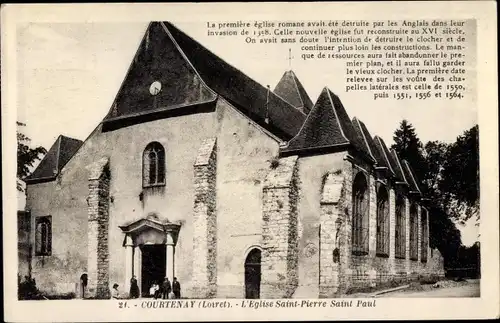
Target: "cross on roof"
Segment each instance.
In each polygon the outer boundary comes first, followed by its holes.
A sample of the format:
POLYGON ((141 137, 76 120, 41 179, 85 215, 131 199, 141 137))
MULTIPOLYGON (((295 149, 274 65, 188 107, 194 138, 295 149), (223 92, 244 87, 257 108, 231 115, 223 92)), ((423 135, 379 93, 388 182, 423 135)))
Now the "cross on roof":
POLYGON ((289 67, 291 70, 291 62, 294 57, 292 57, 291 52, 291 48, 289 48, 289 58, 288 56, 289 63, 289 67))

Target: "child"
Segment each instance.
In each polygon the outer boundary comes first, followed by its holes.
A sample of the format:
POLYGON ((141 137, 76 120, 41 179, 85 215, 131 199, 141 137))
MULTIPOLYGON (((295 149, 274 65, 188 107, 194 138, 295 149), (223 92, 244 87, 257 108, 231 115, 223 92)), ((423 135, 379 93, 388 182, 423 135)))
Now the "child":
POLYGON ((119 285, 116 283, 115 282, 111 291, 111 295, 113 299, 120 299, 120 297, 118 289, 119 285))

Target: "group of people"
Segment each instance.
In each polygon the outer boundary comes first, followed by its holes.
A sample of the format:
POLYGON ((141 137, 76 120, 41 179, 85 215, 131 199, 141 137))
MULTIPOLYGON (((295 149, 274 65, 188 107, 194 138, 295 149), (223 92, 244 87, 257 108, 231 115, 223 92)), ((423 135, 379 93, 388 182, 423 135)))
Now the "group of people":
POLYGON ((181 289, 179 281, 174 276, 172 284, 169 280, 166 276, 161 285, 154 281, 148 294, 156 299, 160 298, 167 299, 179 299, 181 296, 181 289))
MULTIPOLYGON (((181 299, 181 286, 179 282, 176 277, 173 278, 173 282, 171 283, 167 276, 160 286, 155 280, 151 286, 148 294, 156 299, 160 298, 167 299, 181 299)), ((129 298, 139 298, 140 294, 138 283, 136 276, 133 276, 130 281, 130 285, 129 298)), ((118 290, 119 284, 115 283, 112 290, 112 298, 117 299, 121 299, 120 294, 118 290)))

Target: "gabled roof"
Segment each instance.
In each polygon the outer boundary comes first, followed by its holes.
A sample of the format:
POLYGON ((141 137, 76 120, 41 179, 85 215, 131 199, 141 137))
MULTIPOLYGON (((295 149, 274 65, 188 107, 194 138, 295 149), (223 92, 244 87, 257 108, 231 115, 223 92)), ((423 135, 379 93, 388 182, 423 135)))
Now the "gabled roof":
POLYGON ((278 95, 290 104, 296 108, 303 112, 307 115, 313 107, 313 103, 306 91, 294 72, 291 69, 290 71, 286 71, 276 86, 273 92, 278 95))
POLYGON ((282 148, 281 152, 287 154, 297 151, 303 152, 336 147, 345 147, 351 145, 358 150, 364 152, 369 157, 366 149, 357 134, 339 98, 326 87, 325 87, 321 93, 317 101, 305 121, 302 127, 297 135, 289 141, 288 145, 282 148))
POLYGON ((391 154, 394 161, 394 171, 397 179, 406 184, 408 184, 408 181, 405 175, 401 161, 397 153, 394 149, 391 149, 391 154))
POLYGON ((293 137, 299 130, 306 116, 275 94, 223 60, 169 22, 151 22, 143 40, 109 114, 104 121, 111 121, 122 118, 132 117, 146 113, 155 113, 170 109, 185 110, 194 105, 215 100, 217 93, 233 105, 248 117, 267 129, 280 138, 287 140, 293 137), (157 79, 163 85, 160 91, 155 97, 149 93, 149 86, 157 79))
POLYGON ((32 184, 54 180, 61 170, 81 146, 83 142, 79 140, 60 135, 31 175, 24 179, 27 184, 32 184))
POLYGON ((284 137, 288 139, 296 135, 303 123, 305 118, 304 114, 296 110, 288 103, 263 86, 246 75, 223 60, 193 39, 181 31, 169 22, 163 22, 164 26, 170 33, 175 40, 179 47, 205 83, 213 90, 218 93, 238 108, 247 115, 259 123, 264 124, 267 115, 271 129, 276 130, 279 137, 284 137))
POLYGON ((373 140, 365 125, 365 124, 355 117, 352 120, 352 122, 354 129, 358 136, 362 144, 362 150, 375 161, 377 161, 375 153, 375 147, 373 141, 373 140))
POLYGON ((375 153, 377 161, 380 167, 385 167, 389 170, 390 174, 395 175, 394 169, 395 167, 395 162, 391 155, 391 154, 382 138, 375 136, 373 139, 375 146, 375 153))
POLYGON ((421 194, 421 192, 417 182, 415 174, 410 165, 406 160, 403 160, 403 169, 405 173, 406 178, 410 188, 410 192, 415 193, 421 194))

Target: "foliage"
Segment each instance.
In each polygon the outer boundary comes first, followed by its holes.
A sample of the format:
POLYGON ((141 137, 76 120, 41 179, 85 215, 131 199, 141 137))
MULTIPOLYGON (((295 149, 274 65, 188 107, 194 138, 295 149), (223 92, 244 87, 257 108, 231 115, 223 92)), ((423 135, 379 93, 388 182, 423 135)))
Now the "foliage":
POLYGON ((441 207, 449 217, 465 222, 473 216, 479 219, 479 160, 478 129, 477 125, 466 131, 453 143, 449 144, 437 141, 431 141, 422 146, 412 125, 404 119, 395 133, 394 139, 395 143, 392 148, 396 150, 401 158, 409 161, 417 176, 420 181, 420 187, 424 194, 433 201, 435 205, 441 207))
MULTIPOLYGON (((18 129, 17 134, 17 191, 24 192, 23 187, 21 181, 30 174, 30 168, 32 168, 37 160, 41 160, 43 156, 47 152, 45 148, 40 146, 32 148, 28 145, 31 140, 18 129)), ((16 122, 18 127, 23 127, 27 125, 20 122, 16 122)))
POLYGON ((449 146, 442 174, 442 178, 439 184, 439 189, 442 193, 444 197, 444 203, 454 217, 466 221, 474 216, 479 219, 479 157, 478 126, 476 125, 457 138, 456 142, 449 146))
POLYGON ((403 120, 394 135, 394 143, 391 148, 395 149, 399 156, 409 162, 416 174, 420 188, 425 197, 429 198, 430 246, 439 249, 444 258, 445 267, 456 267, 459 263, 459 250, 463 247, 461 243, 461 235, 453 220, 466 221, 474 215, 479 219, 479 197, 478 184, 479 180, 478 163, 478 129, 477 125, 466 131, 453 143, 449 144, 438 141, 431 141, 423 145, 419 139, 413 126, 408 121, 403 120))
POLYGON ((25 280, 21 282, 19 275, 18 277, 18 299, 21 300, 26 300, 43 299, 42 295, 41 294, 36 286, 36 282, 35 279, 25 276, 25 280))
POLYGON ((423 147, 422 143, 416 134, 414 127, 406 120, 402 120, 399 129, 396 130, 393 137, 394 143, 391 147, 393 149, 397 152, 400 158, 406 160, 411 163, 412 168, 416 174, 415 174, 418 179, 424 179, 427 172, 427 167, 426 162, 423 156, 423 147))

